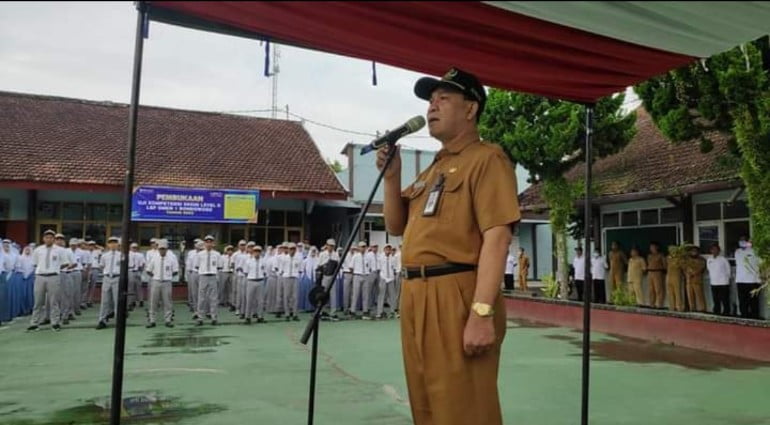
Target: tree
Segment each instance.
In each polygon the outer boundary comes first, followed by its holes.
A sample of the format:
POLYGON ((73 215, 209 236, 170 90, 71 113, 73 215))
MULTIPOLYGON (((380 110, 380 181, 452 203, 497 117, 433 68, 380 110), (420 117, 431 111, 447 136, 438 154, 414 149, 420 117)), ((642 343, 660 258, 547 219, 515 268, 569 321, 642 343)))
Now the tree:
POLYGON ((327 163, 330 167, 334 173, 338 173, 344 170, 345 169, 339 161, 335 159, 336 160, 327 159, 327 163))
POLYGON ((740 170, 740 175, 746 187, 753 226, 752 240, 755 250, 762 261, 761 274, 766 287, 770 273, 770 83, 767 72, 770 68, 770 43, 766 37, 711 57, 704 61, 678 69, 640 84, 635 89, 661 132, 674 143, 695 139, 699 141, 701 150, 708 153, 714 146, 708 135, 715 130, 731 133, 730 146, 731 155, 722 160, 740 170))
MULTIPOLYGON (((480 123, 480 131, 483 138, 501 145, 511 156, 513 160, 526 168, 530 172, 529 182, 543 184, 543 196, 548 205, 551 226, 556 238, 557 276, 562 288, 562 294, 566 299, 568 274, 566 244, 567 228, 576 209, 575 202, 583 193, 583 181, 569 183, 563 175, 584 159, 585 129, 585 107, 578 104, 519 93, 490 89, 486 107, 480 123)), ((635 114, 624 115, 620 109, 626 96, 622 94, 601 99, 594 107, 593 153, 596 158, 619 152, 635 134, 635 114)))

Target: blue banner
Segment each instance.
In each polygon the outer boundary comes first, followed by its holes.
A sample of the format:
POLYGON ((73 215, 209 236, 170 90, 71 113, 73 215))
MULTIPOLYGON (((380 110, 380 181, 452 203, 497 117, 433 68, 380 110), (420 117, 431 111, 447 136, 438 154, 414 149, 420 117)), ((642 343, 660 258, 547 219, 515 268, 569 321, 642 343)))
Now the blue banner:
POLYGON ((170 187, 140 186, 134 190, 132 201, 132 221, 143 221, 231 223, 256 223, 259 203, 259 191, 197 189, 170 187))

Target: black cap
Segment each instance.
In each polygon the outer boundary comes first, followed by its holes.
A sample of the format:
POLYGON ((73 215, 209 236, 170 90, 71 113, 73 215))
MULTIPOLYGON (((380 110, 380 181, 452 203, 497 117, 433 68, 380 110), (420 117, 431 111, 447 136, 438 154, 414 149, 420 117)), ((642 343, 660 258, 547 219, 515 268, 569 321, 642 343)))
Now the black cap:
POLYGON ((479 103, 479 110, 477 116, 480 116, 483 111, 486 101, 486 92, 476 76, 472 74, 453 67, 440 79, 429 77, 420 78, 415 84, 414 91, 417 97, 425 100, 429 100, 434 90, 441 86, 450 88, 459 91, 469 99, 479 103))

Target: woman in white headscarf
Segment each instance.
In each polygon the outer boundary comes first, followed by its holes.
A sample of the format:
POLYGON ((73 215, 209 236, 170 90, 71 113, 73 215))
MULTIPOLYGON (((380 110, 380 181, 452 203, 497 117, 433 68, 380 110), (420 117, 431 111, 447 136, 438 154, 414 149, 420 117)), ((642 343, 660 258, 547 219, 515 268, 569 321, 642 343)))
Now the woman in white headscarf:
POLYGON ((314 286, 316 282, 315 273, 318 261, 318 251, 316 247, 311 247, 306 258, 303 261, 303 272, 300 281, 300 286, 298 296, 299 306, 299 310, 304 311, 309 311, 313 310, 313 306, 309 303, 308 295, 310 291, 314 286))

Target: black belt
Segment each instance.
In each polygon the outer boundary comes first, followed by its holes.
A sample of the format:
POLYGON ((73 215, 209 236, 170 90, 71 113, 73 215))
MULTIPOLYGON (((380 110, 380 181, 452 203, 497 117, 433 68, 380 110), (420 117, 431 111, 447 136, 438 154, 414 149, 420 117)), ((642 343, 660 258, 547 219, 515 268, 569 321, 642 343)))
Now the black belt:
POLYGON ((121 276, 118 274, 105 274, 104 277, 110 278, 114 278, 119 277, 121 276))
POLYGON ((263 278, 259 279, 246 279, 249 281, 255 281, 257 282, 266 280, 263 278))
POLYGON ((45 274, 38 274, 35 276, 48 277, 52 276, 56 276, 59 274, 57 273, 49 273, 45 274))
POLYGON ((663 269, 649 269, 648 272, 664 272, 667 270, 663 269))
POLYGON ((412 268, 406 267, 401 269, 401 274, 405 279, 424 278, 433 277, 476 270, 476 265, 453 263, 444 264, 429 266, 424 266, 417 268, 412 268))

